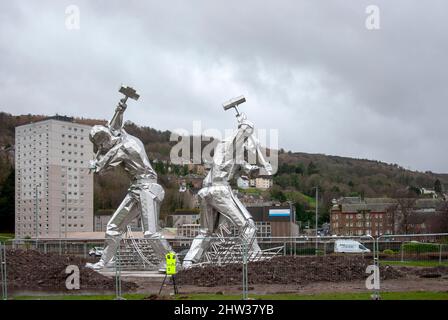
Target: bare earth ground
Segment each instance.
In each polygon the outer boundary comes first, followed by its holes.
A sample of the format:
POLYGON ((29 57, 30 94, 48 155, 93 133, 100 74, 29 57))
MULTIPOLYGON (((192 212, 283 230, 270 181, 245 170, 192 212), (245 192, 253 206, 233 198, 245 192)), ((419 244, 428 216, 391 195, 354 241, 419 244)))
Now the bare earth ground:
MULTIPOLYGON (((358 256, 339 257, 323 256, 325 257, 280 257, 267 261, 250 263, 248 272, 250 294, 292 293, 303 294, 336 293, 354 293, 367 292, 365 284, 367 276, 365 270, 371 261, 358 256)), ((8 289, 12 295, 78 294, 108 294, 115 292, 115 280, 113 274, 106 276, 84 267, 88 260, 74 257, 55 254, 44 254, 33 251, 12 250, 7 252, 8 289), (81 280, 81 290, 70 291, 65 288, 66 265, 79 265, 81 280)), ((176 277, 180 294, 197 293, 220 294, 242 294, 242 265, 209 266, 180 271, 176 277)), ((381 291, 395 292, 418 291, 448 292, 448 266, 426 267, 381 266, 381 291)), ((164 275, 153 274, 149 277, 141 277, 138 271, 122 278, 122 293, 158 294, 164 275)), ((163 295, 173 291, 173 285, 166 285, 163 290, 163 295)))
MULTIPOLYGON (((267 284, 250 285, 250 293, 255 294, 292 293, 301 294, 338 293, 352 293, 369 292, 366 288, 364 280, 351 280, 353 281, 331 282, 315 282, 304 285, 276 284, 267 284)), ((381 291, 389 292, 422 291, 427 291, 448 292, 448 277, 436 278, 421 278, 415 275, 411 275, 403 278, 384 280, 381 283, 381 291)), ((178 285, 179 294, 197 293, 240 294, 243 287, 236 285, 228 286, 202 287, 191 285, 178 285)), ((133 278, 126 278, 127 281, 135 282, 138 286, 137 293, 147 293, 149 294, 158 293, 163 279, 133 278)), ((162 293, 173 292, 173 285, 164 286, 162 293)))

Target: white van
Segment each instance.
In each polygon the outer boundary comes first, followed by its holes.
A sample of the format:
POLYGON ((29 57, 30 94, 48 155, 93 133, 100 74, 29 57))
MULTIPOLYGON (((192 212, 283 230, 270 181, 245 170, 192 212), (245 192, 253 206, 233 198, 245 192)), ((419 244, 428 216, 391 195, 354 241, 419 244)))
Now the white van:
POLYGON ((371 252, 371 251, 358 241, 345 239, 340 239, 342 240, 337 240, 335 241, 334 250, 335 253, 366 253, 371 252))

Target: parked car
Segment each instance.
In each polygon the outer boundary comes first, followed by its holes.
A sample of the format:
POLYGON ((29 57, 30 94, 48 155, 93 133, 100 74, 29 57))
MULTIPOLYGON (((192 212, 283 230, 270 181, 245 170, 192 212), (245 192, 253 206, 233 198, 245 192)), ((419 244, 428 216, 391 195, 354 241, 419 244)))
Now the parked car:
POLYGON ((335 253, 367 253, 371 252, 370 249, 366 248, 364 245, 357 241, 353 240, 345 239, 340 239, 342 240, 337 240, 335 241, 334 250, 335 253))
POLYGON ((95 247, 91 248, 89 252, 89 256, 100 257, 102 256, 104 248, 102 247, 95 247))

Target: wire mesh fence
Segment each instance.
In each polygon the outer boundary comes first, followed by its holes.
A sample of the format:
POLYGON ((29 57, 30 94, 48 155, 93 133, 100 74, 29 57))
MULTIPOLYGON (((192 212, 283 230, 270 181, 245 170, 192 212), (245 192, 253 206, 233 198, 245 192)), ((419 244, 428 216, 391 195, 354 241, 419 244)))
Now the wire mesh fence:
MULTIPOLYGON (((281 292, 298 292, 301 287, 314 283, 327 283, 321 287, 325 291, 331 283, 356 281, 363 286, 366 279, 366 270, 369 265, 375 265, 375 253, 376 243, 372 237, 346 237, 342 238, 334 237, 300 237, 295 238, 285 238, 257 239, 257 243, 260 248, 260 253, 255 253, 251 245, 244 246, 233 253, 234 260, 230 263, 215 261, 199 264, 195 267, 179 272, 179 282, 186 293, 192 290, 218 294, 223 292, 236 294, 241 293, 244 299, 253 294, 271 294, 281 292)), ((224 239, 230 242, 235 239, 224 239)), ((221 256, 225 256, 224 252, 220 252, 221 256)))
POLYGON ((375 249, 374 239, 370 237, 299 237, 287 239, 271 239, 268 245, 279 245, 283 243, 283 254, 270 260, 249 264, 249 292, 260 294, 272 294, 280 292, 289 293, 299 292, 304 287, 311 285, 318 287, 323 291, 330 290, 333 284, 341 282, 348 282, 357 281, 362 285, 365 280, 367 265, 374 265, 375 249))
POLYGON ((2 300, 6 300, 8 299, 7 282, 7 277, 6 254, 6 250, 5 246, 1 243, 0 244, 0 280, 1 286, 2 300))
POLYGON ((398 235, 385 235, 378 237, 377 241, 379 250, 378 252, 380 261, 384 264, 402 263, 404 265, 432 266, 437 265, 448 265, 448 233, 444 234, 398 235))
POLYGON ((95 248, 102 248, 105 240, 69 240, 65 239, 55 240, 48 240, 18 239, 7 241, 6 243, 6 247, 14 250, 35 250, 42 253, 56 253, 62 255, 71 255, 85 258, 89 257, 101 256, 100 252, 95 248))
POLYGON ((13 240, 0 247, 2 291, 2 297, 22 294, 26 292, 41 292, 71 294, 104 291, 113 293, 118 300, 128 293, 135 293, 171 295, 175 292, 182 294, 204 293, 209 294, 230 294, 246 299, 256 295, 267 295, 279 293, 299 293, 308 292, 321 293, 356 289, 377 293, 380 285, 368 287, 367 282, 372 270, 378 267, 381 284, 388 284, 390 280, 408 281, 425 273, 424 269, 430 268, 433 276, 437 272, 443 275, 432 283, 443 285, 444 281, 448 281, 443 272, 448 275, 448 234, 430 235, 391 235, 375 238, 368 236, 332 237, 308 237, 258 238, 255 242, 244 242, 241 237, 212 237, 204 238, 193 265, 186 268, 181 267, 191 247, 193 238, 180 238, 170 239, 170 244, 177 257, 177 274, 167 276, 166 282, 162 285, 165 274, 164 258, 155 252, 153 239, 122 239, 114 261, 99 272, 86 268, 86 263, 96 263, 100 258, 105 243, 100 240, 13 240), (76 288, 76 270, 79 270, 79 288, 76 288), (445 267, 445 272, 438 267, 445 267))
POLYGON ((377 259, 381 268, 392 268, 401 275, 405 283, 398 284, 390 279, 381 279, 380 287, 381 291, 390 290, 397 290, 396 287, 409 291, 420 291, 424 290, 435 291, 445 290, 448 286, 448 233, 441 233, 439 234, 418 234, 396 235, 384 235, 380 236, 376 239, 377 247, 377 259))

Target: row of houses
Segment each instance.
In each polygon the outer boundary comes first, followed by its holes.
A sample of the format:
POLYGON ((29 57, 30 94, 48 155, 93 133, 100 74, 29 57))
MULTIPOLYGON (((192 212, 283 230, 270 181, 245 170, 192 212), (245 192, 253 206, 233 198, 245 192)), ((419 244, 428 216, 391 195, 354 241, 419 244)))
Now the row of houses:
POLYGON ((345 197, 338 200, 333 200, 330 216, 330 232, 334 235, 346 235, 350 236, 371 235, 376 236, 388 234, 403 234, 440 232, 440 222, 446 220, 446 202, 440 199, 434 198, 425 198, 421 199, 415 198, 402 199, 380 198, 345 197))
POLYGON ((273 186, 273 180, 271 176, 259 176, 255 178, 250 178, 246 176, 242 176, 237 179, 237 186, 242 189, 255 188, 263 190, 267 190, 273 186))

